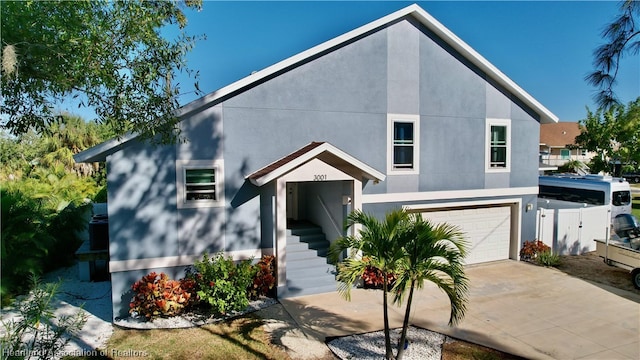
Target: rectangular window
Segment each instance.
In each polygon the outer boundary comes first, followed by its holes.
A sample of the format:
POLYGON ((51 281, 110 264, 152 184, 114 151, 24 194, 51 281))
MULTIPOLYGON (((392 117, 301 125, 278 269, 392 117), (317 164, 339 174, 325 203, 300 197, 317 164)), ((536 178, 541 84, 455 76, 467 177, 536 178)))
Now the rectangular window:
POLYGON ((387 119, 388 123, 387 132, 388 132, 387 155, 388 159, 387 172, 390 175, 403 174, 418 174, 419 154, 419 116, 415 115, 397 115, 389 114, 387 119))
POLYGON ((561 159, 566 160, 570 159, 570 150, 568 149, 561 149, 561 159))
POLYGON ((201 169, 185 169, 185 201, 217 200, 216 189, 216 183, 215 168, 205 168, 201 169))
POLYGON ((222 160, 176 160, 177 196, 177 208, 215 207, 224 205, 224 193, 223 182, 224 176, 222 160))
POLYGON ((494 172, 506 172, 510 170, 510 120, 489 119, 487 122, 487 143, 488 145, 486 159, 487 171, 494 172))
POLYGON ((398 122, 394 122, 393 155, 393 165, 394 169, 412 169, 414 164, 413 161, 414 139, 413 123, 398 122))

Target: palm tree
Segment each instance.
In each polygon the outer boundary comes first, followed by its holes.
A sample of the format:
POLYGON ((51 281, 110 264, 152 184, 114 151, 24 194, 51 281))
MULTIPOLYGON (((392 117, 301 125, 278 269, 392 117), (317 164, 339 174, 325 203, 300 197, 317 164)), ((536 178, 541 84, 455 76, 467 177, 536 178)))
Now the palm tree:
POLYGON ((337 279, 340 283, 338 290, 346 299, 350 301, 350 289, 361 277, 368 265, 372 266, 382 271, 383 281, 382 287, 383 293, 383 311, 386 359, 391 359, 393 355, 391 346, 388 313, 388 303, 387 294, 389 290, 389 279, 388 275, 394 273, 396 265, 404 255, 399 239, 406 233, 409 218, 408 213, 402 210, 395 210, 386 214, 384 221, 380 222, 377 218, 359 211, 352 212, 347 218, 347 229, 357 224, 363 226, 357 236, 349 236, 338 239, 331 247, 331 256, 334 261, 346 250, 351 249, 348 257, 338 265, 338 272, 337 279))
POLYGON ((455 226, 445 223, 434 225, 429 220, 424 220, 420 214, 411 214, 409 228, 399 240, 404 254, 394 269, 398 277, 393 290, 395 294, 394 303, 401 304, 407 289, 409 290, 400 341, 398 345, 397 359, 401 359, 403 354, 413 297, 415 288, 419 289, 423 287, 425 280, 432 282, 445 292, 450 301, 451 307, 449 326, 454 325, 463 318, 466 308, 468 288, 468 281, 463 268, 463 260, 467 252, 467 245, 462 232, 455 226))

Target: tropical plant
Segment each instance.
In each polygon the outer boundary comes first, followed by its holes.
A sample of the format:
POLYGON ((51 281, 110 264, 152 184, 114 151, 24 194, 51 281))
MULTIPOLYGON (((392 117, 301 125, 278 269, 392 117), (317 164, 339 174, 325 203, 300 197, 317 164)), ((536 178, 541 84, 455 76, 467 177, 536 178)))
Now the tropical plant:
POLYGON ((520 251, 520 260, 530 262, 535 262, 539 255, 540 254, 546 252, 550 252, 551 248, 539 240, 535 240, 531 241, 525 241, 520 251))
POLYGON ((208 253, 204 253, 201 261, 196 261, 193 267, 196 272, 188 272, 187 277, 193 279, 196 284, 196 292, 200 301, 209 305, 215 313, 222 314, 226 314, 230 311, 240 311, 247 307, 249 303, 248 296, 248 290, 254 278, 254 270, 251 264, 252 260, 247 260, 241 261, 236 264, 231 257, 224 257, 223 253, 220 252, 210 258, 208 253))
POLYGON ((393 290, 395 295, 394 302, 400 306, 403 301, 408 288, 408 295, 402 330, 396 359, 402 359, 414 293, 415 288, 421 289, 426 281, 432 282, 448 296, 451 306, 449 325, 455 325, 464 317, 466 306, 468 290, 468 280, 464 272, 463 260, 467 253, 468 246, 465 240, 464 235, 458 227, 446 223, 434 224, 427 220, 423 219, 421 214, 410 214, 410 222, 409 227, 398 240, 404 251, 404 255, 399 261, 396 270, 398 276, 397 283, 393 290))
POLYGON ((577 173, 583 169, 584 169, 586 165, 581 161, 579 160, 571 160, 558 167, 558 171, 562 173, 577 173))
POLYGON ((276 283, 275 264, 275 256, 271 255, 264 255, 254 267, 255 276, 253 276, 253 280, 248 290, 249 299, 254 300, 262 296, 275 296, 274 291, 276 283))
POLYGON ((390 332, 388 312, 388 294, 390 290, 388 274, 395 273, 398 262, 405 255, 399 241, 407 230, 409 216, 405 211, 398 209, 390 212, 385 215, 384 221, 380 221, 373 216, 358 210, 348 214, 346 228, 358 225, 363 227, 356 236, 347 236, 336 240, 330 249, 330 254, 333 261, 337 261, 339 256, 347 250, 349 251, 348 257, 338 264, 338 272, 337 279, 340 283, 338 290, 346 299, 350 301, 350 289, 362 276, 368 266, 372 266, 380 270, 382 274, 383 313, 385 344, 385 356, 387 360, 393 357, 390 336, 390 332))
POLYGON ((130 313, 144 316, 148 319, 152 319, 159 316, 168 317, 178 315, 195 302, 196 298, 194 291, 195 285, 195 281, 191 279, 171 280, 167 274, 151 272, 132 285, 134 295, 130 303, 130 313))
POLYGON ((61 357, 59 353, 75 334, 80 331, 86 322, 86 318, 82 309, 73 314, 58 316, 54 314, 54 302, 60 283, 42 285, 36 277, 31 277, 33 291, 23 299, 16 302, 16 308, 20 314, 7 322, 2 321, 3 335, 0 339, 1 359, 35 358, 42 359, 52 359, 61 357))

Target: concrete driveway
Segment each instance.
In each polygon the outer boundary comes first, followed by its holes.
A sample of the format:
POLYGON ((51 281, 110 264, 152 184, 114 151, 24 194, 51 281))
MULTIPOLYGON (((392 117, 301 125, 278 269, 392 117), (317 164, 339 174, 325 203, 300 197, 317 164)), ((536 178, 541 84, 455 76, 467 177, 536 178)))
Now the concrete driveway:
MULTIPOLYGON (((415 295, 411 321, 414 325, 531 359, 640 359, 640 295, 573 278, 557 270, 514 261, 502 261, 467 267, 467 273, 470 279, 470 297, 465 319, 456 327, 447 326, 450 308, 446 295, 432 285, 427 286, 415 295)), ((284 307, 307 336, 323 341, 330 337, 375 331, 383 328, 381 291, 356 289, 352 291, 352 301, 346 301, 337 292, 280 300, 284 307)), ((404 309, 393 306, 390 310, 391 327, 401 327, 404 309)))

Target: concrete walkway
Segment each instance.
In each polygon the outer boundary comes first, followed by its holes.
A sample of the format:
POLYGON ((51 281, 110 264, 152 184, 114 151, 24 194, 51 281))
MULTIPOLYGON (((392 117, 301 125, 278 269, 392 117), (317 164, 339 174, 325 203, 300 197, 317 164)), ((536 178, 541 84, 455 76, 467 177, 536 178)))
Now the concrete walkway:
MULTIPOLYGON (((450 308, 446 295, 430 284, 416 294, 412 308, 411 323, 417 326, 531 359, 640 359, 640 294, 623 291, 571 277, 555 269, 549 269, 515 261, 503 261, 467 267, 467 274, 470 279, 470 297, 465 319, 456 327, 447 326, 450 308)), ((381 291, 354 289, 349 303, 336 292, 281 300, 284 307, 308 339, 323 341, 327 338, 379 330, 383 328, 381 291)), ((404 309, 392 306, 390 310, 391 327, 401 327, 404 309)))

